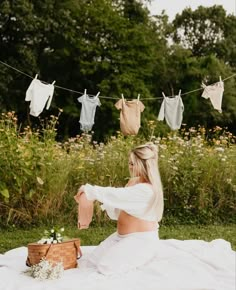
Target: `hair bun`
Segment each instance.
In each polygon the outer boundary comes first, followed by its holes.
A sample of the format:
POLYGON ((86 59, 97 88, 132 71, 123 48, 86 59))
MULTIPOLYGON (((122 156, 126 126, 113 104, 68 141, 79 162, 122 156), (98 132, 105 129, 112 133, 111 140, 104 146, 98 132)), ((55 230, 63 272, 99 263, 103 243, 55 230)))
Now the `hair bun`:
POLYGON ((157 155, 158 151, 157 146, 150 142, 151 143, 147 143, 143 145, 141 145, 135 148, 134 151, 135 152, 137 153, 136 149, 137 151, 141 150, 141 151, 145 150, 146 152, 145 155, 143 152, 142 157, 140 156, 141 159, 156 159, 157 157, 157 155), (150 150, 146 151, 148 149, 150 150))
POLYGON ((157 146, 152 143, 147 143, 147 147, 153 152, 153 157, 150 158, 157 158, 157 155, 158 151, 157 146))
POLYGON ((156 145, 152 143, 148 143, 138 146, 131 151, 132 152, 139 158, 144 160, 153 159, 157 159, 158 155, 158 149, 156 145))

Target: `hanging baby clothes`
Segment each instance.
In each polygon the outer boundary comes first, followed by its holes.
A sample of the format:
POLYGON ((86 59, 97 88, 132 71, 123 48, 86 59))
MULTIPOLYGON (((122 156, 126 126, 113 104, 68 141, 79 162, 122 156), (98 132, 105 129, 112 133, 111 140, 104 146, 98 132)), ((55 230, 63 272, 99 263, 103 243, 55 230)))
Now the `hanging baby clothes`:
POLYGON ((181 96, 181 91, 179 91, 179 94, 174 97, 166 97, 164 93, 162 93, 164 98, 159 112, 158 119, 159 120, 163 121, 165 117, 166 122, 168 125, 172 130, 176 130, 180 128, 182 123, 184 107, 181 96))
POLYGON ((123 94, 122 95, 122 99, 119 100, 115 105, 115 106, 118 110, 122 110, 120 112, 120 126, 121 130, 124 135, 136 135, 138 132, 140 127, 141 119, 140 115, 144 110, 145 106, 143 104, 139 99, 139 94, 137 100, 133 100, 129 101, 125 100, 123 94))
POLYGON ((93 201, 87 199, 86 195, 85 194, 81 194, 81 195, 77 193, 74 197, 75 200, 78 204, 78 224, 77 224, 79 229, 87 229, 89 226, 92 220, 94 207, 93 201))
POLYGON ((202 92, 202 97, 206 99, 210 98, 210 100, 214 108, 215 109, 219 111, 221 114, 222 110, 221 108, 222 104, 222 101, 224 89, 224 84, 220 76, 220 81, 214 84, 207 86, 203 83, 202 86, 204 89, 203 94, 202 92))
POLYGON ((54 91, 54 85, 55 81, 51 84, 45 84, 38 80, 36 74, 36 76, 32 81, 29 87, 26 92, 25 102, 26 101, 30 101, 30 115, 37 117, 43 110, 47 102, 46 110, 47 109, 48 110, 50 106, 52 99, 54 91))
POLYGON ((95 113, 96 111, 96 107, 101 105, 100 101, 98 97, 100 93, 100 92, 94 97, 89 97, 87 94, 87 90, 85 89, 84 93, 80 98, 79 96, 78 100, 82 105, 82 107, 80 117, 80 129, 83 131, 87 132, 91 130, 94 124, 95 113))

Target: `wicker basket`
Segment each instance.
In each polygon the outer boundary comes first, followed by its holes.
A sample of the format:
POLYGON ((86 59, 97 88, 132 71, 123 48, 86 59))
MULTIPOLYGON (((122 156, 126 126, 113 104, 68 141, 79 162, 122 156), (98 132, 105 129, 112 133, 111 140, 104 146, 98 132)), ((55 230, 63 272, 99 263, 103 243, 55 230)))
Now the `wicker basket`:
POLYGON ((31 266, 39 263, 42 258, 44 258, 51 262, 54 265, 59 262, 63 263, 64 270, 77 267, 77 259, 81 257, 82 255, 80 247, 80 239, 72 239, 70 240, 55 244, 44 244, 32 243, 28 244, 28 255, 26 263, 27 266, 31 266))

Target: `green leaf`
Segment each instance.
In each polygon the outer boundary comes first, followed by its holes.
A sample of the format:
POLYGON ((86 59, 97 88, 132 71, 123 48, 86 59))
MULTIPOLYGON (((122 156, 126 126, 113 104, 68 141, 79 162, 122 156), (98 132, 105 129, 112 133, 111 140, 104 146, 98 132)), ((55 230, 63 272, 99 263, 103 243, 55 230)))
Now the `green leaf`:
POLYGON ((32 199, 32 197, 35 193, 35 190, 34 189, 30 189, 28 193, 27 193, 25 197, 26 197, 27 201, 28 200, 32 199))
POLYGON ((5 197, 7 199, 9 199, 10 195, 9 196, 9 192, 7 188, 6 188, 2 190, 0 190, 0 192, 4 198, 5 197))

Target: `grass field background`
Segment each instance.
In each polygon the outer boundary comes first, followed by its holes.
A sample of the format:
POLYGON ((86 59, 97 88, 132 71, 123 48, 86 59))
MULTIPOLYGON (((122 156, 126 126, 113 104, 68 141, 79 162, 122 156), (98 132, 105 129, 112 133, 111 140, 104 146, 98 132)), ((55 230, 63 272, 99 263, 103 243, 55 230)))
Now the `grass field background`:
MULTIPOLYGON (((200 240, 211 241, 215 239, 223 239, 231 243, 232 249, 236 250, 236 227, 233 223, 232 225, 213 225, 201 226, 193 225, 195 226, 187 225, 165 226, 160 226, 159 233, 160 239, 173 239, 186 240, 191 239, 200 240)), ((0 253, 3 253, 14 248, 23 246, 27 246, 28 243, 38 241, 42 237, 44 233, 45 227, 41 227, 29 229, 20 229, 13 227, 6 230, 0 229, 0 253)), ((108 236, 116 230, 115 225, 107 225, 109 226, 97 227, 91 227, 85 230, 79 230, 75 227, 65 227, 65 235, 69 238, 81 238, 81 245, 97 245, 102 241, 108 236)))

